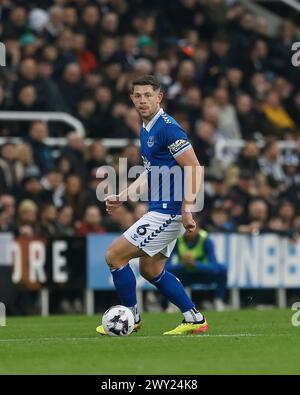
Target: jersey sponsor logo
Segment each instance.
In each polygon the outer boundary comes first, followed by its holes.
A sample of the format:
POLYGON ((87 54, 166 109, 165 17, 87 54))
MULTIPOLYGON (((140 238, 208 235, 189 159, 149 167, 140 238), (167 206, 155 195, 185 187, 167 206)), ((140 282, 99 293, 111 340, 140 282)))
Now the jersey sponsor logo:
POLYGON ((190 143, 186 140, 182 139, 178 139, 173 143, 168 146, 168 148, 171 154, 175 154, 179 151, 184 147, 188 145, 190 143))
POLYGON ((147 145, 149 148, 153 147, 154 143, 154 136, 149 136, 147 143, 147 145))

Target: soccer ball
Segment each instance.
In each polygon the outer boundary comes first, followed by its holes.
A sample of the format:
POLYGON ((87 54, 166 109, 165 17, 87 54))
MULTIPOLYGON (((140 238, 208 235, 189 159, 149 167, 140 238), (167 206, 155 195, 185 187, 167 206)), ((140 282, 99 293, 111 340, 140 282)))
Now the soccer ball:
POLYGON ((102 318, 102 324, 106 333, 110 336, 129 336, 132 332, 134 328, 135 321, 134 320, 134 316, 131 310, 127 307, 121 305, 117 305, 108 309, 104 314, 102 318))

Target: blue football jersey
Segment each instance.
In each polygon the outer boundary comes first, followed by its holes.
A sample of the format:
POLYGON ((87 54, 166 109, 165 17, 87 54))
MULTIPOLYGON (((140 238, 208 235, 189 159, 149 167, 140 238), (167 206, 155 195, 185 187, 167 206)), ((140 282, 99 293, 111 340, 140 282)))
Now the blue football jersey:
POLYGON ((154 211, 169 214, 181 214, 181 209, 184 192, 184 183, 183 170, 177 163, 175 158, 187 150, 191 148, 191 146, 184 131, 174 118, 167 114, 161 109, 146 126, 143 125, 140 132, 141 154, 145 168, 148 172, 148 191, 149 211, 154 211))

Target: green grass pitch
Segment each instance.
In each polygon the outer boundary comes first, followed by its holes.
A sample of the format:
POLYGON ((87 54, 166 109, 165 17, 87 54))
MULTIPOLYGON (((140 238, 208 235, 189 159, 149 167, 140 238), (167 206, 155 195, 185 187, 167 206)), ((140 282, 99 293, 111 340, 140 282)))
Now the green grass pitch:
POLYGON ((261 311, 244 309, 246 310, 219 313, 207 312, 209 330, 208 334, 173 337, 162 336, 162 332, 173 328, 181 321, 181 314, 148 313, 142 314, 143 326, 141 331, 128 337, 100 337, 95 331, 101 316, 53 316, 48 318, 36 317, 8 317, 6 327, 0 327, 0 374, 153 374, 300 374, 300 326, 294 328, 291 323, 292 311, 278 309, 261 311))

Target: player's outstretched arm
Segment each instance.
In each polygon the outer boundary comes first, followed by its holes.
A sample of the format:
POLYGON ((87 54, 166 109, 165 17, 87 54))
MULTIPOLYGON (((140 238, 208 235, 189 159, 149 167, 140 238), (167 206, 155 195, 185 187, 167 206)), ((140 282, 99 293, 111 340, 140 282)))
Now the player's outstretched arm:
POLYGON ((184 170, 184 186, 189 185, 188 189, 185 186, 185 192, 184 197, 182 203, 182 219, 185 229, 191 232, 196 228, 196 224, 194 220, 191 212, 191 208, 193 205, 200 188, 203 175, 202 173, 202 169, 193 148, 191 147, 180 155, 175 158, 177 162, 184 170))
POLYGON ((110 215, 114 209, 122 205, 124 201, 126 201, 131 198, 129 197, 135 194, 138 189, 139 189, 139 193, 141 194, 146 190, 147 186, 147 171, 145 170, 129 187, 125 189, 117 195, 114 194, 109 196, 105 199, 106 205, 106 210, 110 215))

